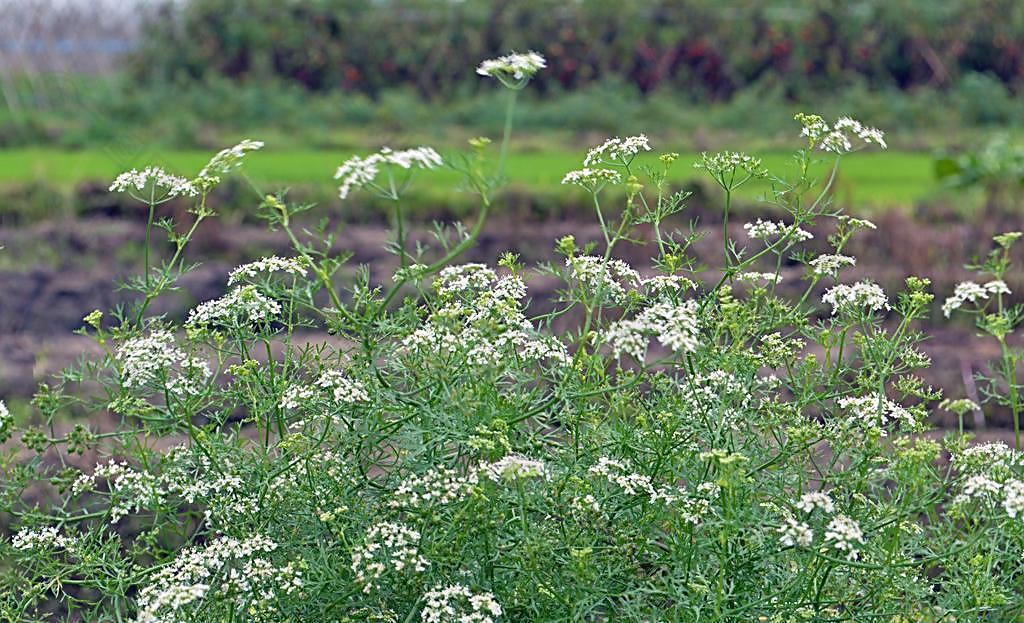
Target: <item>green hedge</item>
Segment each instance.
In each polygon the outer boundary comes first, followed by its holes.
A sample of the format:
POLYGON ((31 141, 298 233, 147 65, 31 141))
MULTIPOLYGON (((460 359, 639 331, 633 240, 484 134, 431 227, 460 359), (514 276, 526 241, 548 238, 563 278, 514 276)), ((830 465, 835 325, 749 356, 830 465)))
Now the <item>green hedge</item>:
POLYGON ((319 0, 298 3, 279 0, 192 0, 183 6, 170 4, 147 25, 143 48, 134 60, 135 73, 147 81, 194 80, 222 75, 241 80, 283 79, 315 91, 343 90, 374 95, 396 85, 411 85, 424 97, 448 99, 479 87, 467 65, 512 49, 533 49, 548 56, 551 68, 537 79, 540 93, 571 89, 614 78, 646 92, 667 88, 681 89, 696 100, 721 100, 752 84, 767 83, 796 98, 810 90, 828 90, 855 82, 874 88, 946 87, 971 74, 984 73, 1016 90, 1024 79, 1024 4, 1013 0, 882 0, 749 3, 732 0, 591 1, 529 0, 492 2, 480 0, 319 0))

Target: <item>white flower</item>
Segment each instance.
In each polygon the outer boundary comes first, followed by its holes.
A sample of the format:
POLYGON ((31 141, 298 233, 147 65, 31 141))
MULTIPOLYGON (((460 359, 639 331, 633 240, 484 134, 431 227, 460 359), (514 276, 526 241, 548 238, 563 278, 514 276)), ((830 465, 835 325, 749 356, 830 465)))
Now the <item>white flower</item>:
POLYGON ((829 304, 833 307, 832 315, 842 312, 852 312, 860 308, 865 308, 871 311, 878 311, 891 309, 886 296, 881 287, 871 281, 865 280, 852 285, 842 284, 837 285, 826 291, 822 298, 823 303, 829 304))
POLYGON ((14 419, 7 406, 3 400, 0 400, 0 444, 9 438, 11 429, 13 428, 14 419))
MULTIPOLYGON (((171 175, 161 168, 149 166, 141 171, 135 169, 119 174, 108 189, 113 192, 140 192, 152 187, 154 194, 154 199, 158 201, 181 196, 195 196, 200 193, 191 181, 183 177, 171 175)), ((140 198, 148 201, 148 196, 140 198)))
POLYGON ((467 497, 474 486, 478 484, 478 470, 472 470, 464 477, 454 470, 446 467, 431 468, 422 475, 412 474, 404 479, 394 493, 394 498, 389 505, 393 508, 421 508, 434 505, 443 505, 463 500, 467 497))
POLYGON ((442 296, 463 295, 471 294, 475 291, 480 291, 490 288, 498 279, 496 272, 483 264, 477 263, 448 266, 441 270, 433 284, 434 289, 442 296))
POLYGON ((1024 482, 1017 480, 1010 480, 1005 483, 1004 488, 1004 499, 1003 506, 1009 517, 1015 518, 1020 514, 1024 514, 1024 482))
POLYGON ((263 273, 282 272, 298 276, 306 275, 306 261, 302 258, 282 258, 275 256, 270 256, 238 267, 230 272, 227 285, 234 285, 241 281, 254 279, 258 275, 263 273))
POLYGON ((863 229, 877 230, 877 225, 871 221, 866 219, 858 218, 843 214, 836 217, 839 222, 852 230, 863 229))
POLYGON ((994 280, 981 285, 971 281, 960 282, 955 288, 953 295, 945 300, 942 308, 945 317, 949 318, 952 311, 960 308, 965 303, 977 303, 982 300, 987 300, 990 295, 1011 294, 1010 290, 1003 280, 994 280))
POLYGON ((750 271, 737 274, 735 279, 751 283, 762 281, 768 283, 772 283, 776 284, 782 281, 783 278, 781 274, 768 272, 761 272, 750 271))
POLYGON ((619 183, 621 180, 621 176, 617 171, 605 168, 582 168, 584 169, 570 171, 565 175, 561 183, 564 185, 573 184, 580 186, 588 190, 593 191, 608 183, 619 183))
POLYGON ((570 502, 570 507, 574 510, 580 513, 600 513, 601 509, 601 503, 591 494, 586 494, 585 496, 574 496, 570 502))
POLYGON ((330 391, 335 402, 347 404, 369 401, 369 396, 363 384, 359 381, 347 378, 338 370, 325 370, 314 384, 319 387, 330 391))
POLYGON ((97 465, 91 479, 102 478, 108 481, 111 494, 110 523, 115 523, 128 514, 157 506, 165 501, 168 491, 159 477, 147 471, 138 471, 129 467, 127 463, 111 460, 104 464, 97 465))
POLYGON ((791 517, 787 517, 783 526, 776 530, 781 535, 779 540, 782 545, 786 547, 793 547, 795 546, 806 547, 810 546, 813 540, 813 531, 807 523, 797 521, 791 517))
POLYGON ((204 168, 199 172, 198 177, 210 177, 217 174, 225 174, 236 168, 240 167, 245 156, 249 152, 261 149, 265 144, 261 141, 246 139, 232 147, 224 149, 214 155, 204 168))
POLYGON ((74 539, 61 534, 58 528, 53 525, 35 529, 25 528, 18 531, 12 538, 12 546, 16 549, 21 551, 67 549, 73 547, 75 543, 74 539))
POLYGON ((282 409, 287 410, 294 410, 299 409, 305 404, 311 401, 315 398, 316 394, 315 390, 310 386, 301 384, 296 384, 288 387, 283 393, 279 404, 282 409))
POLYGON ((849 412, 852 417, 850 421, 864 428, 875 431, 882 436, 886 436, 885 427, 892 422, 901 421, 910 428, 916 427, 917 422, 912 413, 902 406, 887 398, 874 395, 867 395, 858 397, 843 397, 836 402, 841 409, 849 412))
POLYGON ((508 455, 495 462, 482 464, 480 468, 483 473, 494 482, 499 483, 521 479, 534 478, 548 479, 547 469, 543 461, 535 460, 519 455, 508 455))
POLYGON ((852 139, 857 138, 866 144, 877 144, 883 149, 887 148, 883 132, 875 128, 866 126, 860 122, 849 117, 841 117, 831 126, 821 117, 817 115, 808 115, 800 113, 794 117, 802 125, 801 136, 807 137, 812 148, 816 148, 835 153, 847 153, 853 149, 852 139))
POLYGON ((174 365, 186 358, 185 353, 176 345, 174 335, 165 330, 154 330, 148 336, 129 339, 118 349, 118 358, 121 364, 124 387, 141 387, 159 380, 162 374, 167 376, 174 365))
POLYGON ((268 538, 257 535, 243 539, 221 536, 204 546, 184 549, 171 563, 157 569, 151 576, 149 585, 143 587, 138 594, 138 613, 134 623, 166 623, 198 619, 193 614, 178 616, 178 611, 204 598, 211 591, 233 603, 235 608, 243 609, 255 620, 266 620, 282 595, 293 593, 302 588, 302 577, 298 566, 292 563, 276 567, 269 559, 269 555, 277 549, 277 544, 268 538))
POLYGON ((712 176, 719 177, 726 173, 736 170, 744 171, 748 177, 765 177, 769 173, 762 165, 762 160, 744 153, 726 151, 713 154, 702 152, 698 161, 694 164, 694 168, 707 171, 712 176))
POLYGON ((811 268, 813 273, 818 276, 823 276, 836 277, 842 268, 847 267, 853 267, 856 263, 856 259, 850 256, 831 254, 825 254, 817 257, 808 263, 811 268))
POLYGON ((691 279, 678 275, 658 275, 644 279, 641 284, 647 291, 649 295, 671 294, 675 294, 684 290, 696 289, 697 285, 691 279))
POLYGON ((540 70, 546 68, 546 60, 541 54, 531 51, 527 53, 513 53, 493 59, 483 60, 475 72, 480 75, 504 79, 511 78, 518 81, 530 78, 540 70))
POLYGON ((832 520, 826 529, 825 538, 835 549, 845 552, 848 560, 855 560, 860 556, 856 545, 864 543, 863 533, 858 523, 845 515, 839 515, 832 520))
POLYGON ((744 229, 749 237, 753 239, 766 240, 771 238, 782 237, 788 235, 796 242, 801 242, 813 239, 813 234, 801 228, 787 225, 781 221, 766 221, 759 218, 756 222, 743 224, 744 229))
POLYGON ((795 504, 796 508, 804 512, 808 513, 812 512, 815 508, 820 508, 826 513, 832 514, 835 511, 834 504, 831 498, 827 493, 821 492, 810 492, 802 495, 799 501, 795 504))
POLYGON ((665 302, 656 303, 640 312, 635 318, 619 320, 611 324, 605 333, 604 338, 611 346, 613 354, 616 358, 621 358, 622 353, 626 353, 638 361, 643 361, 648 347, 647 336, 654 336, 664 346, 678 354, 695 351, 699 345, 698 336, 697 302, 690 300, 678 305, 665 302))
POLYGON ((681 491, 666 487, 656 488, 649 477, 632 471, 629 465, 621 461, 605 457, 600 457, 597 463, 588 469, 588 473, 592 476, 600 476, 619 487, 626 494, 632 496, 643 495, 649 498, 652 503, 660 501, 671 503, 677 500, 681 491))
POLYGON ((229 327, 246 324, 258 324, 270 322, 281 313, 280 304, 262 294, 252 285, 238 286, 223 297, 204 302, 191 310, 186 321, 186 326, 193 327, 225 326, 229 327))
POLYGON ((387 572, 392 570, 398 573, 409 572, 423 573, 430 564, 418 551, 416 545, 421 537, 420 533, 402 524, 390 522, 383 522, 371 527, 366 533, 363 544, 354 548, 351 555, 351 567, 356 576, 355 581, 362 586, 363 592, 368 594, 375 588, 379 588, 377 581, 387 572))
POLYGON ((565 263, 571 274, 590 295, 600 294, 609 298, 614 301, 621 301, 626 294, 626 288, 635 287, 641 284, 641 279, 639 273, 622 260, 611 259, 606 262, 603 258, 596 256, 573 256, 566 258, 565 263))
POLYGON ((976 474, 967 478, 963 485, 963 496, 968 499, 984 499, 991 498, 999 494, 1002 489, 1002 485, 982 474, 976 474))
POLYGON ((590 149, 583 162, 584 167, 591 167, 599 163, 606 162, 626 164, 642 151, 650 151, 651 149, 648 137, 644 134, 623 138, 616 137, 607 140, 600 145, 590 149))
POLYGON ((443 159, 435 149, 428 147, 421 147, 398 151, 385 147, 378 152, 365 157, 354 156, 344 162, 337 170, 334 176, 336 180, 340 180, 339 195, 341 199, 345 199, 353 189, 357 189, 372 183, 378 174, 381 166, 393 165, 405 169, 410 169, 414 166, 421 169, 432 169, 443 164, 443 159))
POLYGON ((1004 477, 1013 468, 1024 465, 1024 454, 1009 447, 1004 442, 990 442, 966 447, 961 452, 953 453, 951 462, 959 472, 964 473, 976 472, 988 474, 999 474, 1004 477))
POLYGON ((423 598, 424 606, 420 616, 423 623, 494 623, 494 617, 502 616, 502 609, 491 592, 475 593, 460 584, 454 584, 444 588, 439 587, 426 593, 423 598))
POLYGON ((197 357, 186 357, 179 362, 179 374, 167 382, 167 389, 173 394, 180 398, 186 398, 201 394, 205 385, 213 375, 207 361, 197 357))

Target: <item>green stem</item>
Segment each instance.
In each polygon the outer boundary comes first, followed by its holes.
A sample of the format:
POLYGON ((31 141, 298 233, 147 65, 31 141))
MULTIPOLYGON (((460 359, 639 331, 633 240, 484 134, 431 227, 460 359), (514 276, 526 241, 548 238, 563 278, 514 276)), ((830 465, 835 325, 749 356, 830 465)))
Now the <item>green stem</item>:
POLYGON ((517 97, 518 93, 518 89, 511 89, 509 99, 506 110, 502 141, 499 154, 499 160, 497 172, 497 177, 500 181, 503 177, 512 129, 512 124, 517 97))

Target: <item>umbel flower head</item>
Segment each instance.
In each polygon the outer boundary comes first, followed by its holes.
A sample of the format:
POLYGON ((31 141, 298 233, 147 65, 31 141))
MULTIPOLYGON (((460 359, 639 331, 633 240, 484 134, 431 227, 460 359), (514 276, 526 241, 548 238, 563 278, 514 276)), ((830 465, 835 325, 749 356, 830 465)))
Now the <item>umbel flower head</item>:
POLYGON ((478 75, 493 77, 509 88, 520 89, 540 70, 546 68, 546 58, 535 52, 531 51, 527 53, 513 53, 493 59, 484 60, 477 68, 478 75))
POLYGON ((846 116, 838 118, 831 126, 821 116, 798 113, 794 118, 802 125, 801 136, 807 137, 810 149, 818 149, 839 154, 847 153, 853 150, 853 138, 859 139, 864 144, 876 144, 883 149, 887 148, 883 132, 879 129, 867 126, 856 120, 846 116))
POLYGON ((232 147, 224 149, 214 155, 208 163, 199 173, 198 177, 204 178, 220 174, 225 174, 241 166, 244 158, 247 152, 261 150, 265 144, 261 141, 246 139, 232 147))
POLYGON ((175 176, 158 167, 149 166, 142 170, 132 169, 117 176, 108 189, 112 192, 126 192, 143 201, 149 200, 139 194, 148 190, 153 200, 157 202, 183 196, 193 197, 198 195, 199 191, 191 181, 183 177, 175 176))
POLYGON ((372 184, 379 173, 381 166, 396 166, 402 169, 408 170, 415 166, 421 169, 432 169, 443 164, 443 158, 432 147, 420 147, 397 151, 384 147, 376 153, 364 157, 354 156, 343 163, 337 170, 335 174, 335 179, 340 180, 339 195, 341 199, 345 199, 353 189, 361 188, 372 184))

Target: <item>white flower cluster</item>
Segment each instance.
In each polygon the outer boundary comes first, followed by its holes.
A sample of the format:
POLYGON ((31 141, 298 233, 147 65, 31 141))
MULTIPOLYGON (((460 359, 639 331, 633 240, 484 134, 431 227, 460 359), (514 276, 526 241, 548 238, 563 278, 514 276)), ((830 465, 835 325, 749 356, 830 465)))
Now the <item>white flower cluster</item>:
POLYGON ((889 302, 883 289, 877 284, 868 280, 864 280, 851 285, 845 284, 839 284, 826 291, 822 297, 822 302, 832 306, 832 316, 841 313, 851 313, 863 308, 872 311, 891 310, 889 302))
POLYGON ((570 503, 570 508, 577 512, 582 514, 595 513, 600 513, 602 508, 600 502, 591 494, 585 494, 587 495, 573 497, 570 503))
POLYGON ((1016 480, 1005 482, 1003 506, 1005 510, 1010 518, 1015 518, 1019 515, 1024 514, 1024 481, 1016 480))
POLYGON ((393 509, 412 508, 416 509, 436 505, 445 505, 465 499, 479 480, 478 476, 479 470, 470 470, 465 477, 453 469, 444 467, 433 468, 422 474, 412 474, 404 479, 394 493, 394 497, 389 504, 393 509))
POLYGON ((520 455, 510 454, 494 462, 481 464, 480 471, 493 481, 497 483, 510 482, 521 479, 539 478, 545 480, 549 478, 547 468, 543 461, 531 459, 520 455))
POLYGON ((615 302, 621 302, 626 296, 627 288, 634 288, 640 286, 642 282, 640 274, 625 262, 615 259, 610 259, 606 262, 603 258, 596 256, 573 256, 567 257, 565 263, 572 277, 577 280, 584 289, 592 294, 599 293, 615 302))
POLYGON ((374 154, 365 157, 354 156, 347 160, 337 169, 334 178, 340 180, 339 195, 341 199, 346 199, 353 189, 357 189, 372 183, 380 171, 380 167, 391 165, 406 169, 410 169, 415 166, 421 169, 431 169, 443 165, 443 160, 439 153, 432 148, 423 146, 415 148, 396 151, 386 146, 374 154))
POLYGON ((592 192, 609 183, 616 184, 621 181, 621 175, 615 170, 604 168, 582 168, 584 169, 570 171, 563 177, 562 184, 565 185, 572 184, 580 186, 592 192))
POLYGON ((1002 442, 990 442, 966 447, 962 451, 954 452, 951 458, 952 465, 962 473, 980 472, 1005 476, 1011 473, 1014 469, 1024 466, 1024 453, 1013 449, 1002 442))
POLYGON ((809 265, 812 269, 813 274, 822 277, 826 276, 835 278, 842 269, 846 267, 853 267, 856 263, 856 259, 850 256, 835 254, 825 254, 817 257, 810 261, 809 265))
POLYGON ((297 410, 317 400, 325 390, 331 401, 337 404, 353 404, 359 402, 368 402, 370 398, 364 384, 357 380, 347 378, 344 373, 338 370, 324 370, 313 384, 295 383, 286 388, 280 399, 280 407, 285 410, 297 410))
POLYGON ((142 191, 150 188, 153 192, 153 198, 158 201, 183 196, 196 196, 200 193, 191 180, 170 174, 161 168, 150 166, 140 171, 135 169, 122 173, 116 177, 109 187, 110 192, 119 192, 142 191))
POLYGON ((154 330, 147 336, 138 337, 127 340, 118 350, 118 358, 122 367, 122 379, 125 387, 142 387, 159 379, 161 374, 166 374, 177 363, 186 357, 185 353, 176 345, 175 338, 171 332, 164 330, 154 330))
POLYGON ((881 436, 887 436, 886 426, 895 422, 901 422, 911 430, 917 427, 918 422, 911 412, 888 398, 875 395, 866 395, 859 397, 842 397, 837 402, 838 406, 852 416, 850 422, 864 429, 872 431, 881 436))
POLYGON ((470 363, 483 366, 506 366, 510 351, 515 351, 521 359, 532 362, 546 361, 559 365, 566 365, 570 360, 567 350, 558 339, 538 333, 524 314, 522 301, 528 290, 520 277, 513 275, 500 277, 491 269, 481 264, 467 264, 443 269, 434 284, 443 305, 432 312, 422 326, 403 339, 403 345, 411 351, 429 352, 448 357, 463 352, 470 363))
POLYGON ((812 147, 835 153, 848 153, 853 149, 852 139, 856 137, 866 144, 877 144, 883 149, 887 148, 883 132, 873 127, 869 127, 854 119, 845 116, 838 118, 831 127, 822 117, 815 115, 797 114, 795 119, 802 124, 801 136, 807 137, 812 147))
MULTIPOLYGON (((677 382, 680 399, 694 412, 705 412, 714 409, 713 405, 730 404, 736 412, 742 412, 752 407, 755 400, 755 389, 745 380, 734 374, 721 370, 715 370, 705 373, 700 373, 681 379, 677 382)), ((723 423, 731 427, 736 426, 729 413, 725 413, 723 423)))
POLYGON ((652 277, 643 279, 641 285, 649 297, 656 297, 662 295, 676 295, 685 290, 692 290, 697 288, 697 284, 691 279, 678 275, 656 275, 652 277))
POLYGON ((631 319, 624 319, 612 323, 607 330, 604 337, 611 347, 614 356, 620 359, 623 352, 628 354, 640 363, 644 360, 648 349, 648 336, 654 336, 661 344, 675 353, 680 354, 695 351, 699 345, 698 336, 698 306, 696 301, 690 300, 677 305, 663 302, 656 303, 645 309, 631 319))
POLYGON ((794 546, 806 547, 810 546, 813 541, 814 532, 807 523, 798 521, 791 517, 786 517, 782 526, 776 530, 780 535, 779 542, 786 547, 796 547, 794 546))
POLYGON ((298 410, 315 399, 317 394, 313 387, 303 384, 293 384, 286 388, 282 395, 279 404, 280 408, 284 410, 298 410))
POLYGON ((261 141, 246 139, 232 147, 224 149, 214 155, 204 168, 197 174, 201 178, 207 178, 220 174, 225 174, 241 166, 245 156, 248 152, 260 150, 265 144, 261 141))
POLYGON ((302 258, 282 258, 275 256, 269 256, 256 261, 239 266, 229 273, 228 286, 234 285, 241 281, 255 279, 259 274, 278 272, 286 273, 301 277, 306 274, 306 261, 302 258))
POLYGON ((138 471, 130 467, 123 461, 119 462, 113 459, 96 467, 92 476, 81 475, 73 485, 73 491, 78 492, 91 489, 96 477, 108 480, 111 498, 110 513, 110 522, 115 523, 130 513, 153 508, 164 503, 168 492, 162 480, 157 476, 146 471, 138 471))
POLYGON ((806 513, 810 513, 819 508, 826 513, 832 514, 835 509, 833 499, 825 492, 816 491, 803 494, 800 499, 795 505, 796 508, 806 513))
POLYGON ((624 462, 606 457, 600 457, 597 463, 588 469, 588 474, 601 477, 620 488, 626 495, 635 496, 641 495, 645 496, 653 503, 660 501, 671 503, 679 499, 681 490, 664 487, 655 487, 651 479, 645 475, 633 472, 630 466, 624 462))
POLYGON ((0 443, 6 441, 9 437, 14 424, 14 419, 7 406, 3 400, 0 400, 0 443))
POLYGON ((759 218, 753 223, 746 223, 742 226, 750 239, 766 240, 779 237, 790 236, 794 242, 803 242, 814 238, 813 234, 801 228, 787 225, 781 221, 767 221, 759 218))
POLYGON ((750 283, 763 282, 771 284, 776 284, 782 281, 783 279, 782 275, 778 273, 766 272, 747 271, 736 275, 737 280, 750 283))
POLYGON ((482 61, 475 72, 480 75, 501 78, 511 78, 517 81, 530 78, 540 70, 546 68, 546 60, 541 54, 531 51, 527 53, 513 53, 496 58, 482 61))
POLYGON ((74 547, 76 543, 74 539, 63 534, 53 525, 34 529, 24 528, 18 531, 12 538, 12 545, 15 549, 23 551, 38 550, 45 550, 50 551, 58 549, 69 549, 74 547))
POLYGON ((202 303, 189 311, 185 326, 195 328, 208 328, 216 326, 229 327, 264 324, 270 322, 281 313, 281 305, 263 294, 253 284, 237 287, 222 297, 202 303))
POLYGON ((1001 280, 992 280, 982 285, 969 281, 961 282, 955 287, 953 295, 947 298, 942 307, 945 317, 949 318, 953 311, 962 307, 964 303, 976 303, 982 300, 987 300, 991 295, 1010 294, 1010 290, 1005 282, 1001 280))
POLYGON ((315 383, 316 387, 329 391, 335 403, 349 404, 369 401, 369 396, 362 382, 347 378, 340 370, 324 370, 315 383))
POLYGON ((625 164, 629 162, 642 151, 651 151, 649 140, 645 134, 622 138, 616 137, 607 140, 603 143, 589 150, 583 162, 583 167, 588 168, 603 162, 625 164))
POLYGON ((422 623, 494 623, 494 617, 502 616, 502 609, 491 592, 475 593, 463 585, 454 584, 444 588, 439 587, 426 593, 423 598, 424 605, 421 615, 422 623))
POLYGON ((442 269, 432 285, 439 295, 444 296, 467 295, 475 291, 485 291, 498 281, 498 277, 495 271, 483 264, 477 263, 470 263, 466 264, 449 266, 442 269))
POLYGON ((402 524, 390 522, 383 522, 370 527, 365 536, 363 544, 353 549, 351 556, 351 568, 355 575, 355 580, 366 594, 379 587, 377 582, 389 569, 401 573, 410 571, 420 573, 425 571, 430 563, 417 551, 417 544, 421 538, 420 533, 402 524))
POLYGON ((963 481, 960 492, 953 500, 953 506, 960 506, 972 501, 988 505, 1001 504, 1004 510, 1011 519, 1016 517, 1024 512, 1024 481, 1016 479, 1009 479, 1004 482, 1000 482, 985 474, 972 474, 963 481))
POLYGON ((1024 482, 1016 477, 1024 463, 1024 453, 1013 449, 1001 442, 991 442, 967 447, 952 454, 951 463, 963 477, 960 493, 953 500, 954 505, 961 505, 971 501, 976 501, 991 505, 1001 503, 1008 517, 1015 518, 1024 512, 1024 482))
POLYGON ((206 360, 196 357, 187 357, 179 362, 179 374, 168 380, 167 387, 170 392, 181 399, 201 394, 213 374, 206 360))
POLYGON ((140 387, 158 380, 161 373, 168 374, 173 365, 187 359, 186 355, 176 344, 173 334, 165 330, 154 330, 147 336, 129 339, 118 349, 118 357, 121 363, 123 382, 126 387, 140 387))
POLYGON ((139 591, 138 602, 139 611, 134 623, 167 623, 196 620, 191 614, 178 612, 183 608, 212 594, 234 602, 256 620, 274 606, 280 595, 296 593, 303 585, 301 573, 293 563, 280 567, 275 566, 267 557, 278 548, 276 542, 261 536, 253 536, 243 540, 222 535, 204 547, 186 549, 170 564, 159 569, 152 577, 151 583, 139 591))
POLYGON ((826 541, 830 543, 833 548, 845 553, 847 559, 853 561, 859 558, 859 546, 865 543, 863 532, 856 521, 844 515, 837 515, 829 524, 826 529, 825 536, 826 541))
POLYGON ((726 151, 713 154, 702 152, 694 167, 699 170, 704 170, 713 176, 718 177, 733 171, 744 171, 748 176, 758 178, 767 176, 768 172, 763 166, 762 160, 744 153, 726 151))

